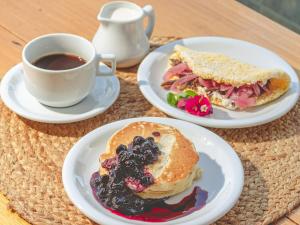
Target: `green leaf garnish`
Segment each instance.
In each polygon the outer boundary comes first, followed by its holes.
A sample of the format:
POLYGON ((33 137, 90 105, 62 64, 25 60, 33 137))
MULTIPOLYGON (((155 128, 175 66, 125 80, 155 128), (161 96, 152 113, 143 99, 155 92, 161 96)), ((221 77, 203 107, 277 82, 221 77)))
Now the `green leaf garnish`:
POLYGON ((193 97, 197 95, 197 93, 191 90, 185 90, 184 92, 187 98, 188 97, 193 97))
POLYGON ((177 97, 174 93, 170 92, 167 94, 167 101, 169 105, 173 106, 177 106, 178 99, 178 95, 177 97))
POLYGON ((179 100, 182 98, 186 98, 189 96, 185 95, 187 94, 183 92, 178 94, 177 95, 178 99, 179 97, 178 101, 179 100))
POLYGON ((167 100, 168 104, 172 106, 177 107, 177 104, 180 99, 184 98, 193 97, 197 95, 197 93, 191 90, 185 90, 184 92, 177 94, 173 94, 175 93, 169 92, 167 95, 167 100))

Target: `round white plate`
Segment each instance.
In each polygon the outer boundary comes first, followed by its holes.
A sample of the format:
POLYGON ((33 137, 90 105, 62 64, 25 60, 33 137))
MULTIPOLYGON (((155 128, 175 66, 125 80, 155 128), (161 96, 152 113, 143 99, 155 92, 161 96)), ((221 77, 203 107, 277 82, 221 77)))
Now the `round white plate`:
MULTIPOLYGON (((19 115, 28 119, 40 122, 53 123, 68 123, 87 119, 105 111, 116 101, 120 91, 120 86, 118 78, 115 76, 110 76, 96 77, 96 83, 92 91, 87 97, 77 104, 69 107, 61 108, 49 107, 38 102, 26 89, 23 79, 23 74, 22 64, 20 63, 10 69, 5 75, 1 83, 0 92, 1 90, 1 97, 7 107, 19 115)), ((105 70, 108 68, 103 64, 101 64, 101 71, 105 70)))
MULTIPOLYGON (((240 160, 234 150, 220 137, 208 130, 194 124, 179 120, 166 118, 152 117, 144 117, 124 120, 111 123, 101 127, 89 133, 83 137, 75 144, 66 157, 64 163, 62 173, 62 177, 65 190, 72 202, 87 216, 91 219, 104 225, 109 225, 114 224, 123 225, 154 224, 152 223, 126 219, 113 214, 108 210, 103 207, 95 200, 89 183, 92 174, 98 170, 100 166, 99 161, 99 155, 105 151, 106 142, 115 132, 131 122, 138 121, 150 121, 173 126, 179 130, 194 143, 196 149, 200 154, 200 159, 199 166, 203 171, 202 178, 193 183, 208 191, 208 198, 205 206, 199 210, 187 216, 166 222, 155 224, 162 224, 166 225, 177 224, 194 225, 209 224, 221 217, 232 208, 238 199, 241 193, 243 185, 243 168, 240 160)), ((193 187, 169 200, 174 203, 178 202, 192 191, 193 187)))
POLYGON ((150 103, 171 116, 209 127, 226 128, 235 128, 248 127, 263 124, 274 120, 284 115, 296 104, 299 94, 299 81, 296 73, 287 62, 274 53, 264 48, 251 43, 234 39, 218 37, 196 37, 176 41, 158 48, 147 56, 140 65, 138 72, 138 79, 140 90, 150 103), (205 117, 198 117, 185 112, 169 105, 166 100, 167 91, 160 87, 163 80, 163 75, 166 70, 168 58, 176 44, 183 45, 195 50, 222 53, 241 61, 255 65, 262 68, 280 68, 289 74, 291 78, 291 86, 287 93, 278 99, 268 104, 250 109, 246 111, 232 111, 221 107, 213 106, 214 111, 212 115, 205 117))

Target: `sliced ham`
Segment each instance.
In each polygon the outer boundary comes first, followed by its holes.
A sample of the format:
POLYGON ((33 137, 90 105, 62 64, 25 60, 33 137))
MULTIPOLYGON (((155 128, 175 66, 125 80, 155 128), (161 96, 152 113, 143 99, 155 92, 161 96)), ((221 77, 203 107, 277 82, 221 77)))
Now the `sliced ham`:
POLYGON ((213 86, 212 81, 207 79, 203 79, 200 77, 198 77, 199 84, 202 86, 207 88, 208 89, 212 88, 213 86))
POLYGON ((244 109, 255 105, 256 101, 256 97, 249 97, 247 94, 243 93, 243 94, 237 97, 234 101, 236 106, 240 109, 244 109))
POLYGON ((224 84, 220 84, 220 91, 227 91, 231 89, 232 89, 233 86, 232 85, 224 84))
POLYGON ((211 80, 213 88, 218 89, 220 88, 220 84, 213 80, 211 80))
POLYGON ((254 94, 252 93, 254 92, 252 88, 251 87, 247 85, 242 85, 244 86, 239 87, 237 91, 238 95, 242 95, 243 94, 248 96, 249 97, 254 94))
POLYGON ((244 109, 255 105, 257 97, 254 90, 252 85, 244 85, 240 87, 237 90, 232 93, 230 99, 232 99, 237 107, 240 109, 244 109))
POLYGON ((229 98, 232 94, 235 88, 232 86, 227 90, 227 91, 225 95, 226 98, 229 98))
POLYGON ((204 79, 200 77, 199 76, 198 80, 201 86, 205 87, 209 90, 219 90, 220 86, 220 84, 213 80, 209 79, 204 79))
POLYGON ((165 80, 163 81, 167 81, 169 80, 173 77, 181 74, 182 73, 187 72, 191 72, 191 69, 186 65, 188 64, 183 63, 179 63, 181 64, 178 64, 168 69, 168 70, 164 75, 163 79, 165 80))
POLYGON ((185 71, 177 75, 181 76, 179 77, 184 76, 193 74, 193 73, 189 71, 185 71))
POLYGON ((188 82, 193 80, 199 76, 192 74, 191 75, 187 75, 175 81, 170 88, 171 91, 177 92, 181 91, 177 88, 187 83, 188 82))
POLYGON ((261 94, 260 88, 258 84, 256 83, 257 84, 253 84, 252 87, 254 92, 257 97, 261 94))
POLYGON ((176 80, 167 80, 169 81, 164 81, 161 85, 164 89, 169 90, 172 85, 176 80))

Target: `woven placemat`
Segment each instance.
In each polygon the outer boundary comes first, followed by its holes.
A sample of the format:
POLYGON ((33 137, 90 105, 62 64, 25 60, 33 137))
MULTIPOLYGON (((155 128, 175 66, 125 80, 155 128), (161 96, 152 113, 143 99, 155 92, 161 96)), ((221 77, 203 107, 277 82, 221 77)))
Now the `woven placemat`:
MULTIPOLYGON (((134 68, 118 71, 121 87, 120 96, 114 105, 105 113, 84 121, 68 124, 57 125, 34 122, 18 116, 7 108, 0 101, 0 191, 10 199, 10 208, 14 210, 29 222, 33 224, 44 225, 68 224, 77 225, 88 225, 93 223, 77 210, 69 200, 64 191, 61 178, 61 171, 64 159, 69 150, 78 139, 90 131, 107 123, 127 118, 146 116, 167 116, 148 103, 140 92, 136 83, 136 73, 137 67, 134 68)), ((300 203, 300 101, 285 117, 265 125, 251 128, 226 130, 222 129, 211 129, 231 144, 241 158, 245 172, 245 184, 241 197, 233 209, 217 222, 217 224, 269 224, 290 211, 300 203)), ((170 37, 152 39, 152 48, 166 43, 175 39, 170 37)))

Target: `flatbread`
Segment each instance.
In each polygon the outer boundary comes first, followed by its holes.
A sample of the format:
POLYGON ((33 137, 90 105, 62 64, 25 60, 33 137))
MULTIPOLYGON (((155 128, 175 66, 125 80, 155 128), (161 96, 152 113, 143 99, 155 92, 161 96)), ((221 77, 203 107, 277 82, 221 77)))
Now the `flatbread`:
MULTIPOLYGON (((176 45, 174 49, 175 53, 170 56, 170 59, 176 59, 186 63, 192 69, 193 73, 199 76, 204 79, 212 79, 220 83, 230 84, 237 87, 247 84, 253 84, 259 81, 265 82, 271 78, 286 81, 290 80, 289 76, 283 71, 279 69, 262 69, 252 65, 245 63, 239 61, 222 54, 217 53, 203 52, 193 50, 180 45, 176 45)), ((281 89, 286 89, 286 86, 281 89)))
MULTIPOLYGON (((217 53, 203 52, 193 50, 180 45, 175 45, 174 52, 169 59, 171 67, 172 61, 179 61, 185 63, 192 69, 193 73, 204 79, 211 79, 219 83, 229 84, 235 87, 239 87, 246 84, 249 85, 259 82, 265 83, 269 80, 269 87, 270 91, 264 93, 257 98, 255 106, 261 105, 267 103, 276 99, 285 93, 289 89, 290 83, 290 78, 288 74, 279 69, 262 69, 252 65, 238 61, 225 55, 217 53)), ((229 100, 220 95, 208 96, 212 104, 221 106, 233 110, 238 108, 229 102, 229 100)), ((199 86, 198 91, 203 94, 207 93, 199 86)))

